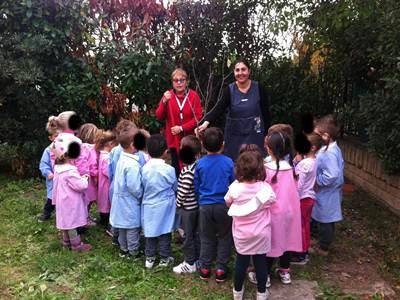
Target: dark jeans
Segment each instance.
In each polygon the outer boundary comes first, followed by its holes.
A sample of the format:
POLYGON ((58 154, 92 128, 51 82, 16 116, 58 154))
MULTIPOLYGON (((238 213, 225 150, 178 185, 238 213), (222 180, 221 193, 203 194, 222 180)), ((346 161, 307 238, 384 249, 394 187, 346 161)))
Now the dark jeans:
POLYGON ((43 211, 43 216, 46 218, 50 218, 51 214, 54 210, 55 209, 55 205, 52 204, 52 199, 50 199, 48 198, 44 206, 43 211))
MULTIPOLYGON (((282 269, 289 269, 290 267, 291 256, 291 252, 287 251, 285 252, 284 252, 282 256, 279 257, 279 267, 282 269)), ((268 273, 271 274, 272 267, 275 259, 274 257, 267 257, 267 259, 268 273)))
POLYGON ((330 223, 322 223, 318 222, 318 233, 319 245, 322 250, 328 251, 331 244, 334 238, 335 230, 335 224, 334 222, 330 223))
POLYGON ((181 208, 177 210, 181 220, 181 226, 184 231, 184 240, 182 246, 185 261, 191 265, 199 259, 200 248, 199 223, 199 209, 191 210, 185 210, 181 208))
POLYGON ((210 269, 213 258, 216 256, 217 260, 217 269, 222 269, 227 271, 227 264, 230 257, 232 245, 232 233, 231 229, 232 225, 232 218, 227 215, 228 208, 226 206, 224 202, 220 204, 201 205, 199 211, 201 244, 200 253, 200 262, 202 267, 205 268, 210 269))
POLYGON ((267 259, 266 254, 250 255, 242 255, 237 253, 235 268, 234 287, 236 291, 242 291, 243 285, 248 267, 250 262, 251 257, 255 268, 257 282, 257 291, 260 293, 264 293, 266 290, 266 283, 268 271, 267 259))
POLYGON ((156 256, 157 250, 157 243, 159 248, 159 253, 162 258, 166 258, 171 256, 171 233, 167 233, 157 237, 146 238, 145 253, 146 257, 152 257, 156 256))
POLYGON ((177 149, 173 148, 169 148, 169 150, 171 157, 171 163, 175 170, 176 176, 176 178, 179 178, 180 171, 180 167, 178 155, 177 149))

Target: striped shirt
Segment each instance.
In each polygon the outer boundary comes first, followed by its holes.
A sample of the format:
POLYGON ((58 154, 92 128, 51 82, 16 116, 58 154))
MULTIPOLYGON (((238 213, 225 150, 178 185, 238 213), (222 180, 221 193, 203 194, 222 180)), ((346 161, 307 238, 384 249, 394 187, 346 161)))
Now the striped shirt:
POLYGON ((178 184, 176 204, 178 208, 182 208, 186 210, 193 210, 198 208, 198 201, 197 201, 194 189, 194 174, 196 165, 196 161, 195 163, 183 167, 178 179, 178 184))

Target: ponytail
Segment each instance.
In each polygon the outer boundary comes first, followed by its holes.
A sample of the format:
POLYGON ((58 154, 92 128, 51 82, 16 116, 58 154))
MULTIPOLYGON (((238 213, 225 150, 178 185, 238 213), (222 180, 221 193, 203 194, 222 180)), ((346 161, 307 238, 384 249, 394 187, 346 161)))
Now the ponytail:
POLYGON ((275 173, 271 180, 272 183, 277 183, 277 175, 279 171, 279 166, 280 168, 279 163, 279 158, 278 160, 277 158, 276 163, 277 168, 275 173))

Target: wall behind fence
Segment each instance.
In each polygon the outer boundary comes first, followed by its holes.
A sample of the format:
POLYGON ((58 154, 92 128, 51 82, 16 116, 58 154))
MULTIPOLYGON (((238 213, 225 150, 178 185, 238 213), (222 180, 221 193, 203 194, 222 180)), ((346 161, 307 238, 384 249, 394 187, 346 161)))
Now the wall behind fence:
POLYGON ((370 193, 395 213, 400 216, 400 176, 392 176, 385 174, 380 162, 374 153, 369 152, 365 147, 355 140, 350 138, 345 138, 339 141, 345 162, 345 177, 358 186, 370 193))

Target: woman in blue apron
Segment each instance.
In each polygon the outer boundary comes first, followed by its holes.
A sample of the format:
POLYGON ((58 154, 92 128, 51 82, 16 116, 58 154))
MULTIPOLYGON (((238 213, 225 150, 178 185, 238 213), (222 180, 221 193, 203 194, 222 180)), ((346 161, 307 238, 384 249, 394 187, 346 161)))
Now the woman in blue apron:
POLYGON ((262 86, 256 81, 249 80, 250 70, 249 66, 246 61, 241 59, 236 62, 234 66, 234 74, 236 81, 230 84, 225 88, 222 98, 216 104, 212 110, 205 115, 203 124, 198 127, 198 132, 201 132, 207 128, 209 124, 215 120, 228 109, 225 127, 225 145, 224 154, 235 160, 239 153, 240 146, 243 144, 257 144, 264 155, 264 137, 270 124, 270 104, 269 97, 262 86))

